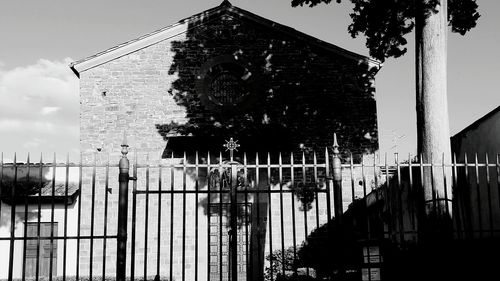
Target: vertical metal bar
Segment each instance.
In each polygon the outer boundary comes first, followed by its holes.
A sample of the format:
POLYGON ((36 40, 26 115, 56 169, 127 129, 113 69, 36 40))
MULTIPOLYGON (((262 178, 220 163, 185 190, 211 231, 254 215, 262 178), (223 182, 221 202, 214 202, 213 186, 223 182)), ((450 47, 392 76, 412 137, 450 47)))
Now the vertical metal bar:
MULTIPOLYGON (((362 155, 361 164, 361 169, 363 194, 363 197, 366 201, 367 193, 366 184, 366 180, 364 160, 364 155, 362 155)), ((370 220, 368 212, 365 203, 365 213, 367 225, 366 223, 367 230, 366 228, 368 240, 372 239, 371 238, 371 233, 370 220)))
MULTIPOLYGON (((268 151, 267 156, 267 182, 268 190, 267 188, 268 198, 268 213, 269 219, 268 217, 269 231, 269 239, 270 263, 271 265, 273 264, 273 260, 272 229, 272 209, 271 184, 271 167, 270 154, 268 151)), ((274 268, 270 265, 270 270, 271 278, 273 281, 274 272, 274 268)))
MULTIPOLYGON (((220 280, 223 280, 223 207, 222 203, 223 199, 223 195, 222 191, 223 185, 223 174, 222 164, 223 160, 222 156, 222 152, 219 152, 219 165, 218 163, 220 176, 219 189, 218 191, 219 195, 219 205, 218 203, 219 209, 219 270, 220 280)), ((228 274, 230 273, 228 269, 228 274)))
MULTIPOLYGON (((128 187, 130 178, 129 173, 129 167, 130 169, 129 161, 127 157, 128 151, 128 145, 126 139, 126 135, 124 135, 121 152, 122 156, 119 162, 119 185, 118 208, 118 218, 117 241, 117 254, 116 277, 117 281, 125 281, 126 277, 127 236, 128 208, 128 187)), ((134 177, 136 177, 137 161, 137 154, 135 154, 134 177)), ((134 245, 135 241, 133 238, 132 245, 134 245)), ((132 255, 132 261, 134 256, 132 255)), ((133 275, 131 277, 133 281, 133 275)), ((135 200, 133 202, 135 205, 135 200)), ((135 183, 134 188, 135 190, 135 183)))
MULTIPOLYGON (((377 165, 377 154, 373 153, 373 170, 374 176, 375 188, 378 189, 378 182, 379 178, 378 177, 378 173, 377 169, 379 168, 377 165)), ((378 159, 379 161, 380 163, 380 159, 378 159)))
POLYGON ((211 224, 210 226, 211 220, 211 191, 212 185, 211 187, 210 172, 210 153, 211 152, 207 151, 207 280, 211 281, 210 280, 211 274, 211 267, 210 265, 211 261, 211 257, 210 253, 211 249, 210 244, 211 242, 210 238, 211 224))
POLYGON ((92 280, 93 274, 93 263, 94 251, 93 247, 94 243, 94 238, 95 208, 95 196, 96 178, 96 174, 97 158, 96 153, 93 154, 94 158, 94 162, 92 170, 91 194, 91 215, 90 220, 91 218, 90 233, 90 253, 89 260, 90 258, 89 265, 90 263, 89 272, 89 276, 90 280, 92 280))
MULTIPOLYGON (((307 241, 308 231, 308 220, 307 216, 308 206, 307 206, 303 203, 302 202, 303 206, 304 224, 304 241, 307 241)), ((305 154, 306 153, 302 152, 302 178, 303 186, 305 189, 307 185, 306 180, 307 182, 306 175, 306 169, 305 154)), ((309 267, 306 267, 306 275, 309 276, 310 276, 309 267)))
MULTIPOLYGON (((27 226, 28 222, 27 218, 28 214, 28 195, 27 191, 24 195, 24 208, 25 206, 24 213, 24 227, 23 234, 24 232, 23 241, 23 255, 22 276, 22 280, 24 281, 26 277, 26 247, 28 234, 27 233, 27 226)), ((30 156, 28 152, 27 161, 27 172, 26 179, 27 177, 27 182, 30 182, 30 156)))
POLYGON ((315 194, 315 199, 316 223, 316 228, 319 228, 319 197, 318 192, 320 191, 316 188, 319 188, 318 183, 317 158, 315 150, 313 153, 313 182, 315 187, 314 196, 315 194))
POLYGON ((400 234, 400 239, 401 243, 404 243, 405 231, 404 227, 403 208, 403 201, 402 197, 403 191, 404 193, 403 187, 401 184, 401 171, 399 163, 398 154, 399 153, 395 153, 395 162, 398 176, 397 177, 397 190, 396 190, 398 194, 397 201, 398 199, 398 214, 400 234))
POLYGON ((150 170, 149 153, 147 153, 146 160, 146 173, 145 178, 146 176, 145 189, 145 211, 144 215, 145 220, 144 225, 144 251, 143 272, 144 280, 147 280, 147 275, 148 257, 147 259, 148 253, 148 238, 149 234, 148 230, 149 226, 149 188, 150 174, 150 170))
POLYGON ((13 280, 13 270, 14 252, 15 246, 14 248, 15 238, 15 210, 16 206, 15 201, 15 189, 17 185, 17 164, 16 153, 14 153, 14 159, 13 163, 14 167, 14 183, 11 187, 11 203, 10 201, 11 206, 11 210, 10 233, 10 240, 9 257, 8 280, 11 281, 13 280))
POLYGON ((54 242, 54 231, 55 209, 55 189, 56 167, 56 154, 54 153, 53 163, 52 168, 53 166, 52 179, 52 188, 51 209, 51 218, 50 223, 51 221, 50 234, 50 251, 49 270, 49 281, 51 281, 53 277, 53 268, 54 242))
POLYGON ((170 277, 169 280, 174 280, 173 277, 173 247, 174 225, 174 187, 175 189, 174 182, 174 154, 172 151, 171 158, 171 163, 170 168, 171 176, 170 180, 171 184, 170 188, 171 193, 170 200, 170 249, 170 255, 169 259, 170 263, 169 272, 170 277))
MULTIPOLYGON (((199 219, 198 214, 199 186, 199 158, 198 151, 196 151, 195 154, 195 208, 195 258, 194 263, 195 267, 194 270, 195 275, 194 277, 195 281, 199 280, 198 279, 198 249, 199 245, 198 240, 198 231, 199 219)), ((209 206, 209 201, 208 204, 209 206)))
POLYGON ((230 204, 230 230, 229 235, 230 263, 230 272, 228 280, 237 281, 238 277, 238 258, 237 227, 237 196, 238 180, 238 176, 237 165, 231 159, 231 169, 230 204))
MULTIPOLYGON (((420 181, 420 185, 422 186, 422 190, 423 192, 426 188, 425 185, 424 176, 423 161, 423 157, 421 153, 419 156, 419 165, 420 181)), ((423 209, 422 212, 425 212, 425 208, 427 207, 427 202, 425 202, 425 198, 424 197, 423 207, 424 211, 423 209)), ((419 236, 422 233, 420 233, 422 228, 419 224, 418 231, 419 236)), ((419 203, 418 201, 417 204, 419 203)))
POLYGON ((248 170, 247 165, 248 165, 246 152, 244 152, 243 157, 244 171, 245 193, 244 197, 245 203, 244 211, 245 209, 245 247, 246 253, 245 266, 249 279, 252 280, 253 272, 252 273, 253 259, 253 255, 250 254, 249 247, 249 217, 250 213, 248 193, 248 186, 249 186, 247 182, 248 176, 248 170))
MULTIPOLYGON (((466 185, 465 185, 468 189, 467 191, 469 194, 468 206, 470 206, 471 202, 472 189, 470 187, 470 179, 469 172, 468 157, 466 152, 464 155, 464 163, 465 171, 466 185)), ((468 235, 472 238, 474 231, 472 220, 471 208, 468 208, 468 211, 466 211, 466 214, 469 227, 468 231, 468 235)), ((466 209, 465 207, 464 210, 466 209)))
POLYGON ((67 153, 66 161, 66 165, 65 186, 64 197, 65 195, 64 204, 64 227, 63 254, 63 281, 66 281, 66 271, 67 267, 66 263, 67 259, 67 233, 68 213, 67 215, 68 209, 68 199, 69 177, 69 153, 67 153))
MULTIPOLYGON (((134 281, 135 277, 135 248, 136 238, 137 206, 137 181, 136 179, 132 186, 132 232, 130 252, 130 280, 134 281)), ((137 170, 138 162, 137 149, 134 149, 134 163, 133 178, 137 179, 137 170)))
POLYGON ((478 162, 477 153, 475 153, 475 160, 474 164, 475 168, 476 186, 477 194, 477 202, 478 218, 479 236, 481 239, 483 235, 482 218, 481 211, 482 213, 481 197, 480 186, 479 177, 478 162))
POLYGON ((349 165, 351 181, 351 202, 354 202, 355 200, 355 188, 354 171, 353 156, 351 152, 350 155, 350 161, 349 165))
POLYGON ((261 224, 260 215, 260 193, 257 191, 260 191, 260 187, 259 160, 259 155, 257 151, 256 156, 256 190, 257 201, 256 212, 257 210, 256 223, 258 224, 257 231, 257 242, 258 254, 258 258, 257 262, 258 262, 257 268, 262 268, 260 267, 264 264, 263 263, 261 255, 261 231, 260 222, 261 224))
POLYGON ((106 269, 106 260, 107 254, 106 256, 107 244, 107 231, 108 209, 108 202, 109 180, 109 162, 110 156, 108 151, 107 156, 105 175, 105 185, 104 194, 105 192, 104 199, 105 203, 104 210, 104 227, 103 232, 104 236, 103 243, 103 264, 102 277, 102 281, 105 281, 106 269))
MULTIPOLYGON (((80 271, 79 267, 80 259, 81 223, 81 207, 83 198, 82 185, 82 181, 83 165, 82 160, 83 156, 80 152, 79 167, 79 173, 78 190, 79 194, 78 201, 77 229, 77 238, 76 261, 76 281, 79 281, 79 276, 80 271)), ((40 161, 40 187, 41 185, 42 169, 42 155, 40 161)), ((39 253, 39 242, 37 245, 37 260, 39 253)), ((39 214, 40 214, 40 200, 41 192, 39 194, 39 214)), ((39 215, 38 222, 38 228, 40 224, 40 215, 39 215)), ((37 278, 38 276, 38 259, 37 261, 37 278)), ((38 232, 39 235, 39 229, 38 232)), ((41 191, 41 186, 40 190, 41 191)))
POLYGON ((446 154, 442 153, 442 168, 444 187, 444 196, 445 208, 447 217, 450 217, 449 201, 448 188, 448 182, 445 164, 445 155, 446 154))
MULTIPOLYGON (((136 245, 136 228, 137 206, 137 181, 133 181, 132 200, 132 205, 131 238, 131 250, 130 277, 132 281, 135 279, 135 259, 136 253, 135 255, 136 245)), ((138 160, 137 149, 134 149, 134 158, 133 177, 137 180, 138 160)))
POLYGON ((327 188, 326 194, 327 214, 327 227, 330 232, 331 216, 332 218, 331 209, 331 196, 330 183, 331 185, 330 170, 328 148, 325 148, 325 176, 327 180, 326 190, 327 188))
POLYGON ((463 238, 462 235, 462 229, 460 215, 461 215, 459 211, 462 210, 463 212, 463 206, 460 206, 460 197, 458 196, 462 196, 459 192, 457 184, 457 164, 456 155, 454 152, 452 162, 453 172, 452 176, 453 180, 453 190, 452 194, 455 196, 451 199, 455 201, 455 208, 454 213, 458 214, 454 217, 457 225, 456 230, 457 228, 457 234, 459 239, 463 238))
MULTIPOLYGON (((290 198, 291 198, 292 219, 292 230, 293 250, 293 255, 294 259, 292 260, 297 260, 297 249, 296 234, 296 230, 295 209, 295 202, 293 194, 292 194, 290 198)), ((294 155, 292 151, 290 155, 290 156, 291 186, 295 188, 294 173, 294 155)), ((297 267, 294 266, 294 274, 297 275, 297 267)))
POLYGON ((386 188, 385 189, 387 204, 389 211, 388 231, 389 236, 392 238, 393 234, 393 219, 392 208, 391 203, 392 205, 392 199, 390 195, 389 177, 388 166, 387 157, 387 153, 385 153, 385 164, 384 164, 386 179, 385 184, 386 188))
POLYGON ((486 178, 487 187, 488 203, 489 221, 490 231, 490 235, 492 238, 494 234, 493 219, 493 214, 492 207, 491 192, 490 177, 489 168, 489 164, 488 153, 485 153, 485 158, 486 178))
POLYGON ((280 213, 281 243, 282 265, 282 275, 285 276, 286 270, 286 259, 284 241, 284 218, 283 197, 283 184, 282 163, 282 155, 280 151, 279 156, 279 177, 280 199, 279 197, 280 203, 280 213))
POLYGON ((186 153, 184 150, 183 159, 183 191, 183 198, 182 203, 183 201, 182 210, 183 208, 182 223, 182 280, 184 281, 185 279, 186 256, 186 203, 186 161, 187 163, 186 157, 186 153))
POLYGON ((432 155, 429 163, 430 167, 431 177, 431 182, 432 198, 433 208, 434 208, 433 212, 436 213, 438 212, 438 195, 436 189, 435 183, 434 170, 435 166, 433 162, 432 155))
POLYGON ((157 269, 157 273, 155 279, 155 280, 159 281, 160 279, 161 249, 161 208, 162 204, 161 200, 162 194, 162 164, 161 166, 162 157, 160 156, 158 168, 158 203, 157 218, 158 216, 157 225, 157 263, 156 265, 157 269))
POLYGON ((415 212, 416 214, 414 207, 415 205, 413 200, 415 200, 413 195, 414 191, 413 180, 413 170, 412 163, 411 154, 408 154, 408 159, 409 179, 409 183, 408 198, 407 202, 408 206, 409 216, 411 223, 412 227, 412 231, 416 231, 415 226, 416 228, 415 221, 415 212))
MULTIPOLYGON (((328 147, 325 147, 325 159, 324 157, 325 165, 326 189, 326 197, 327 219, 327 237, 329 238, 327 244, 328 248, 331 244, 332 230, 332 221, 331 200, 331 186, 333 183, 330 173, 330 158, 328 151, 328 147)), ((332 274, 328 277, 333 278, 332 274)))

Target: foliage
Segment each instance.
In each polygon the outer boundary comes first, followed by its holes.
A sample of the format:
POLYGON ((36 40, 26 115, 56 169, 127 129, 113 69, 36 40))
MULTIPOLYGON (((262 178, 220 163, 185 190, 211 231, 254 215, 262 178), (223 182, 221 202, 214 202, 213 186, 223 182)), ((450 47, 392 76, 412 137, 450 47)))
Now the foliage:
MULTIPOLYGON (((352 13, 350 15, 352 22, 347 29, 352 37, 356 37, 361 33, 367 37, 366 44, 370 51, 370 55, 378 60, 383 61, 390 56, 396 58, 405 54, 407 50, 405 46, 408 43, 404 36, 412 31, 415 26, 415 18, 417 14, 417 4, 419 1, 411 0, 387 0, 381 1, 359 0, 350 0, 354 5, 352 13)), ((476 26, 477 21, 480 16, 477 10, 478 6, 475 0, 448 0, 448 20, 453 32, 463 35, 468 31, 476 26)), ((311 7, 315 6, 321 3, 329 4, 332 0, 292 0, 292 7, 307 5, 311 7)), ((427 3, 421 7, 424 15, 433 12, 439 1, 436 0, 421 1, 427 3)), ((342 0, 337 0, 338 4, 342 0)))
POLYGON ((294 194, 301 203, 302 203, 301 210, 306 211, 310 210, 312 207, 312 202, 314 202, 316 195, 316 189, 319 188, 320 184, 316 183, 312 183, 296 182, 294 186, 293 185, 292 190, 294 194))
POLYGON ((272 254, 266 256, 266 260, 270 262, 270 266, 265 268, 264 276, 266 280, 286 280, 285 276, 292 275, 297 269, 297 265, 298 261, 294 257, 294 247, 290 247, 285 249, 284 253, 280 250, 273 251, 272 254), (285 275, 284 277, 282 273, 283 267, 285 270, 285 275))

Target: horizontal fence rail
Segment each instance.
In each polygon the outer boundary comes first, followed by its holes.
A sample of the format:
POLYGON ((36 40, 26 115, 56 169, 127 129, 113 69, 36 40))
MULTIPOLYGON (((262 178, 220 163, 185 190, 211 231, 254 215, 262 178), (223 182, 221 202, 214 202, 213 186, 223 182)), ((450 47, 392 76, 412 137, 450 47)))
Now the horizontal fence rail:
MULTIPOLYGON (((351 275, 360 280, 375 280, 386 244, 403 245, 420 242, 426 230, 422 225, 423 206, 429 205, 432 211, 443 211, 449 217, 452 240, 497 239, 500 235, 500 164, 498 155, 490 159, 487 155, 454 155, 451 162, 424 163, 414 157, 399 162, 397 154, 393 161, 374 155, 355 156, 333 153, 326 149, 322 152, 275 153, 183 153, 181 157, 155 159, 136 153, 131 157, 126 252, 126 277, 132 279, 183 280, 277 280, 284 276, 308 276, 312 278, 340 278, 338 274, 351 275), (335 181, 331 157, 340 157, 340 194, 334 195, 335 181), (433 197, 427 202, 423 193, 427 173, 433 176, 429 187, 433 197), (442 194, 436 190, 439 185, 451 187, 442 194)), ((114 278, 117 264, 118 214, 118 161, 110 161, 110 156, 95 157, 86 163, 57 163, 55 159, 48 164, 44 160, 20 162, 5 163, 2 156, 0 167, 0 249, 5 253, 0 259, 0 279, 14 280, 69 279, 84 280, 114 278)))
POLYGON ((29 154, 25 163, 19 163, 14 155, 13 163, 5 163, 2 155, 0 166, 0 250, 9 254, 1 256, 0 279, 17 280, 79 280, 87 280, 100 276, 103 281, 105 276, 114 275, 110 269, 114 268, 114 260, 110 260, 107 252, 117 237, 116 230, 116 221, 109 218, 116 217, 116 207, 112 211, 109 205, 115 205, 116 196, 110 193, 114 182, 110 183, 109 178, 117 172, 110 171, 119 165, 109 163, 109 158, 99 165, 95 154, 93 163, 70 163, 68 155, 65 163, 57 163, 55 154, 51 163, 44 162, 42 155, 37 162, 31 162, 29 154), (98 218, 95 210, 100 209, 98 218))

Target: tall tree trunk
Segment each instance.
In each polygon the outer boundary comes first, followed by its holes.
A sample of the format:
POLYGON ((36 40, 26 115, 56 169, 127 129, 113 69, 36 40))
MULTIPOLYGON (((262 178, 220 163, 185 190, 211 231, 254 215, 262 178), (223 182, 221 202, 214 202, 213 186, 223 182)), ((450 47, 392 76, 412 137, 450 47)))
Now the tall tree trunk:
MULTIPOLYGON (((451 153, 447 98, 447 0, 437 0, 438 4, 433 8, 429 8, 429 3, 433 0, 417 0, 416 35, 416 99, 418 150, 424 163, 451 163, 451 153)), ((449 223, 443 224, 443 219, 447 222, 451 222, 451 197, 451 170, 439 167, 433 168, 429 167, 424 169, 423 195, 425 200, 425 208, 423 214, 425 218, 424 229, 438 230, 449 223), (443 200, 447 197, 450 201, 443 200)))

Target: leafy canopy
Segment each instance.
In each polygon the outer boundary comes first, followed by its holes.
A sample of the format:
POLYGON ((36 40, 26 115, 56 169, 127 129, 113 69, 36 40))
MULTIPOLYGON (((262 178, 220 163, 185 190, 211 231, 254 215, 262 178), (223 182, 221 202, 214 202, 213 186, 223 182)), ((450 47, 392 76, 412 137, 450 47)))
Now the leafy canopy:
MULTIPOLYGON (((405 54, 407 50, 404 46, 408 43, 404 36, 412 31, 415 26, 416 7, 416 3, 422 0, 349 0, 355 5, 350 16, 353 22, 349 25, 348 30, 351 36, 356 37, 361 33, 367 37, 366 44, 370 51, 371 56, 383 62, 385 58, 392 57, 396 58, 405 54)), ((448 0, 448 21, 453 31, 463 35, 468 31, 476 26, 476 22, 480 16, 477 11, 478 7, 476 0, 448 0)), ((315 6, 321 3, 329 4, 332 0, 292 0, 292 7, 307 5, 311 7, 315 6)), ((422 11, 424 15, 434 11, 438 1, 436 0, 428 0, 424 6, 422 11)), ((338 4, 342 0, 336 0, 338 4)))

